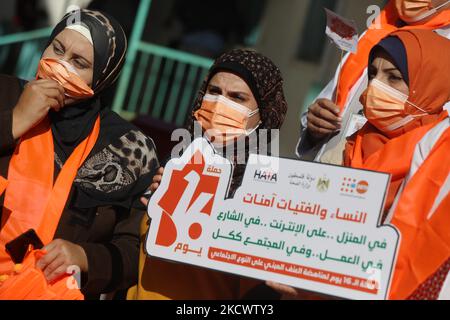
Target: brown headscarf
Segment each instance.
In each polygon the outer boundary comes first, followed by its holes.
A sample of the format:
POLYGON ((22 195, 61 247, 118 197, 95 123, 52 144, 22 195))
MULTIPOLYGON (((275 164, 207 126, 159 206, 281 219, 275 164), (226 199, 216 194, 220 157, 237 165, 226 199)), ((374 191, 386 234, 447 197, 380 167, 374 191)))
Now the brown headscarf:
MULTIPOLYGON (((280 129, 284 121, 287 111, 287 103, 283 89, 283 80, 281 72, 277 66, 268 58, 252 50, 240 49, 234 49, 224 54, 217 59, 211 68, 205 80, 200 89, 195 101, 189 126, 191 132, 193 135, 193 124, 194 114, 201 106, 210 81, 214 75, 220 72, 229 72, 238 76, 244 80, 250 88, 258 104, 262 123, 259 127, 257 131, 261 129, 280 129)), ((245 165, 235 165, 231 190, 233 194, 235 190, 240 184, 245 170, 245 165)), ((258 153, 258 150, 249 150, 246 148, 246 158, 251 153, 258 153)))
MULTIPOLYGON (((346 147, 344 165, 352 167, 390 173, 392 178, 386 205, 385 211, 389 210, 404 179, 409 170, 414 150, 417 144, 428 131, 448 115, 443 109, 446 102, 450 100, 450 41, 432 31, 426 30, 404 30, 391 33, 389 37, 397 37, 403 44, 406 50, 408 63, 409 85, 410 92, 408 101, 427 111, 429 115, 418 118, 398 130, 387 135, 368 123, 357 133, 349 139, 346 147)), ((421 112, 407 103, 405 107, 405 116, 409 114, 413 115, 421 112)))

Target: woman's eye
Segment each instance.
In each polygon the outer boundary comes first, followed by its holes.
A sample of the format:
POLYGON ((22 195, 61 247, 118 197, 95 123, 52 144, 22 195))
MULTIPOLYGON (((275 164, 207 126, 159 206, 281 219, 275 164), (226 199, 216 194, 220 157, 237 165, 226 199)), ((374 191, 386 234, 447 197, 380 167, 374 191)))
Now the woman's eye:
POLYGON ((77 68, 82 69, 86 69, 87 67, 84 63, 78 60, 74 60, 74 63, 77 68))
POLYGON ((400 77, 399 77, 391 75, 389 78, 390 81, 399 81, 404 80, 400 77))
POLYGON ((230 93, 229 96, 229 98, 233 100, 238 102, 242 102, 246 101, 245 97, 242 95, 238 93, 230 93))
POLYGON ((53 45, 54 52, 59 55, 60 55, 64 54, 63 50, 59 47, 57 45, 53 45))

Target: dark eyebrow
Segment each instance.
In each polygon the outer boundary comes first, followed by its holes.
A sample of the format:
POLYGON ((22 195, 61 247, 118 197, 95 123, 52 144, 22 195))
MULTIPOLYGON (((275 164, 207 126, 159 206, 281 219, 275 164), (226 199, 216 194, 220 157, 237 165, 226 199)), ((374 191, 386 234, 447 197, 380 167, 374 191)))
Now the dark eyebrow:
POLYGON ((221 90, 221 88, 215 85, 209 84, 208 83, 208 88, 211 89, 217 89, 221 90))
POLYGON ((65 47, 62 43, 62 42, 55 38, 54 41, 58 43, 62 48, 65 52, 65 47))
POLYGON ((245 97, 245 98, 249 98, 249 95, 247 93, 239 91, 230 91, 229 94, 234 95, 241 95, 245 97))
POLYGON ((401 72, 396 68, 387 68, 382 70, 385 72, 389 72, 394 71, 401 72))
MULTIPOLYGON (((228 95, 238 96, 242 96, 247 99, 250 98, 250 95, 245 92, 239 91, 230 91, 229 90, 228 95)), ((215 90, 219 91, 223 93, 223 90, 218 86, 211 84, 209 84, 208 87, 209 90, 215 90)))

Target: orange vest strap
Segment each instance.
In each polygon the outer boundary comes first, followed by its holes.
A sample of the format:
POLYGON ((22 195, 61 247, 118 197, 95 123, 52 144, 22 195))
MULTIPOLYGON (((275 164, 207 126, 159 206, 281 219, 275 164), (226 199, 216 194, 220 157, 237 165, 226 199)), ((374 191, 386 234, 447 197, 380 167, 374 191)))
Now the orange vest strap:
POLYGON ((4 282, 0 284, 0 296, 5 298, 20 297, 24 299, 34 299, 40 296, 48 298, 55 294, 58 299, 73 298, 82 299, 83 295, 78 289, 71 289, 70 293, 67 293, 66 282, 73 278, 66 276, 52 284, 47 284, 42 271, 35 268, 35 263, 44 252, 38 251, 33 251, 26 256, 21 273, 13 273, 14 265, 5 249, 5 244, 15 239, 29 229, 34 229, 44 244, 49 244, 53 239, 75 178, 79 169, 91 152, 98 138, 100 130, 100 118, 98 117, 92 131, 88 137, 77 146, 61 170, 54 184, 54 149, 52 132, 48 118, 44 119, 41 123, 24 135, 10 161, 7 185, 2 217, 2 227, 0 231, 0 274, 5 274, 10 277, 4 282))
POLYGON ((8 181, 4 178, 1 176, 0 177, 0 197, 3 194, 8 184, 8 181))
POLYGON ((450 194, 446 195, 435 211, 431 212, 442 187, 448 178, 450 170, 450 163, 448 159, 448 150, 450 150, 450 129, 447 129, 442 135, 435 145, 427 158, 411 179, 407 182, 394 213, 392 224, 398 228, 401 234, 401 244, 391 290, 391 299, 406 299, 450 257, 450 194))

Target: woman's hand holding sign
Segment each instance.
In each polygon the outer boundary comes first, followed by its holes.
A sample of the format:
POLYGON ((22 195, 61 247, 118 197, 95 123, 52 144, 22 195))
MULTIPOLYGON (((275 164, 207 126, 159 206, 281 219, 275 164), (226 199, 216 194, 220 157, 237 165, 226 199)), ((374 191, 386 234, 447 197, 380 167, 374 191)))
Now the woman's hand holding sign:
MULTIPOLYGON (((153 178, 153 182, 150 187, 149 190, 152 194, 159 188, 160 183, 161 183, 164 172, 164 168, 162 166, 157 172, 157 173, 153 178)), ((141 201, 145 206, 148 206, 149 201, 150 200, 142 196, 141 201)))
POLYGON ((325 99, 319 99, 309 107, 307 118, 307 127, 308 131, 314 139, 320 140, 333 133, 341 129, 342 123, 342 119, 340 116, 340 108, 334 104, 331 100, 325 99))

